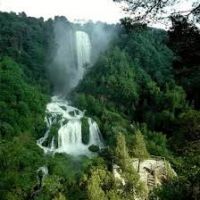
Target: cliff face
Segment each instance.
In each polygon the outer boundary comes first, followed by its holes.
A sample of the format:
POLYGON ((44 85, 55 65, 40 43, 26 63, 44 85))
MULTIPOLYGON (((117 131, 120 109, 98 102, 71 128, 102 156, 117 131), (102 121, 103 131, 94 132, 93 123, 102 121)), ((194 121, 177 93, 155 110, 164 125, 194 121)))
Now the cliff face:
MULTIPOLYGON (((164 159, 165 158, 159 157, 151 157, 153 158, 143 160, 137 159, 139 158, 134 158, 132 161, 133 166, 140 176, 140 181, 143 183, 146 188, 148 192, 154 188, 160 185, 171 178, 175 176, 177 176, 176 172, 173 170, 169 162, 164 159)), ((126 183, 126 181, 123 177, 123 173, 119 167, 120 166, 114 165, 113 166, 113 174, 116 180, 118 180, 124 186, 126 183)))
POLYGON ((171 177, 176 176, 176 172, 171 168, 171 166, 168 161, 161 157, 157 157, 153 158, 141 161, 137 158, 133 160, 133 166, 138 172, 140 176, 140 180, 145 184, 148 189, 149 190, 153 189, 152 188, 162 184, 164 182, 171 178, 171 177))

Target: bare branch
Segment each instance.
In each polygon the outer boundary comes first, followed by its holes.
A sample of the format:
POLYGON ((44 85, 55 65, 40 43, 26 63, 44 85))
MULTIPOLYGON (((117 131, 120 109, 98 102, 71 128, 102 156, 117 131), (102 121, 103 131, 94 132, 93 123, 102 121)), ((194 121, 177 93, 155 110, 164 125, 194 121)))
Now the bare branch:
MULTIPOLYGON (((125 11, 130 14, 131 14, 133 21, 138 22, 144 22, 153 21, 156 19, 162 19, 163 17, 163 13, 164 13, 169 16, 168 17, 168 18, 172 15, 182 14, 184 16, 189 18, 191 15, 196 17, 196 18, 200 17, 200 3, 193 4, 193 8, 190 9, 192 10, 185 11, 181 11, 181 10, 174 12, 176 11, 171 12, 166 14, 166 11, 165 9, 170 6, 176 5, 176 4, 180 3, 180 0, 113 0, 116 2, 122 2, 126 3, 126 6, 124 6, 124 11, 125 11)), ((165 19, 166 17, 166 16, 164 17, 165 19)))

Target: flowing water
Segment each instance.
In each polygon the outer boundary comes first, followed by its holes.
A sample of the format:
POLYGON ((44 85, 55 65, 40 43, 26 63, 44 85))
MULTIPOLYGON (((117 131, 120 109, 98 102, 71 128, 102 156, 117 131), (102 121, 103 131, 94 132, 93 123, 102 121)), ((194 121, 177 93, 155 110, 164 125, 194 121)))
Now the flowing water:
POLYGON ((73 155, 89 155, 93 154, 89 151, 88 146, 95 145, 102 149, 103 145, 102 138, 97 123, 90 118, 85 117, 83 112, 76 108, 69 105, 68 102, 60 98, 61 97, 54 96, 49 104, 47 104, 45 122, 46 120, 47 130, 44 136, 37 141, 38 146, 42 148, 45 153, 65 153, 73 155), (89 140, 87 145, 82 142, 82 120, 84 116, 88 121, 89 130, 88 128, 89 135, 89 140), (52 134, 51 131, 56 125, 57 129, 56 133, 52 134), (47 140, 49 143, 46 144, 47 140), (49 140, 50 137, 50 141, 49 140))
POLYGON ((77 70, 78 82, 83 77, 86 66, 90 64, 91 56, 91 45, 90 40, 88 34, 82 31, 77 31, 76 34, 76 41, 77 59, 77 64, 78 68, 77 70))
MULTIPOLYGON (((53 96, 51 102, 47 104, 46 111, 46 115, 45 120, 47 128, 46 132, 43 137, 37 140, 37 145, 44 150, 45 153, 65 153, 77 156, 78 155, 92 155, 88 148, 92 145, 95 145, 102 149, 103 145, 102 139, 100 131, 96 122, 90 118, 84 116, 84 112, 74 107, 70 106, 68 102, 64 99, 58 96, 53 96), (89 140, 87 144, 82 143, 83 138, 82 133, 82 121, 84 117, 88 120, 88 128, 89 140)), ((88 65, 90 62, 91 46, 89 37, 87 33, 80 31, 75 32, 76 43, 77 67, 73 69, 76 73, 74 88, 84 76, 85 69, 85 65, 88 65)))

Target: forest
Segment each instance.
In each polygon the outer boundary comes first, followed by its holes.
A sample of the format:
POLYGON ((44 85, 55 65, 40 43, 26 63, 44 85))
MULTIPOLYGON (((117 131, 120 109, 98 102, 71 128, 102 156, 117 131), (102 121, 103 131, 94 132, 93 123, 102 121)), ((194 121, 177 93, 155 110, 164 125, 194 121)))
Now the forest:
MULTIPOLYGON (((73 106, 85 111, 86 115, 91 117, 97 122, 102 135, 105 147, 100 149, 93 146, 89 148, 97 154, 93 157, 81 156, 77 158, 64 153, 46 154, 36 145, 36 140, 43 136, 46 128, 45 119, 45 108, 53 93, 54 83, 49 77, 48 67, 53 61, 53 50, 56 44, 53 28, 56 22, 60 21, 67 24, 76 29, 82 27, 69 21, 64 17, 57 17, 47 20, 27 16, 26 13, 0 12, 0 195, 2 200, 105 200, 159 199, 164 200, 181 199, 192 199, 196 200, 200 198, 200 91, 200 30, 196 25, 188 21, 186 17, 178 15, 172 18, 172 25, 168 31, 151 27, 143 23, 130 23, 130 19, 124 19, 116 25, 100 24, 106 30, 114 30, 115 34, 109 42, 108 47, 97 56, 76 87, 72 89, 68 95, 73 106), (132 158, 138 158, 140 163, 153 157, 164 158, 176 172, 176 176, 168 175, 165 181, 148 192, 131 162, 132 158), (122 170, 121 175, 125 181, 125 185, 115 179, 113 172, 113 162, 122 170), (48 175, 44 176, 38 173, 38 168, 44 165, 48 167, 48 175)), ((92 28, 98 25, 89 21, 84 27, 88 33, 92 35, 92 28)), ((83 139, 87 143, 88 139, 87 124, 82 123, 83 139)))

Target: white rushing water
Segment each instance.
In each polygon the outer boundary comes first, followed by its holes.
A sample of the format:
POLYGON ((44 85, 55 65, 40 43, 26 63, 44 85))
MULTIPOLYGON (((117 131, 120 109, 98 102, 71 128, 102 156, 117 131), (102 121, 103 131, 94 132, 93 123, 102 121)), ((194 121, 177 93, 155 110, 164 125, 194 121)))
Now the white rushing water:
POLYGON ((88 148, 92 145, 95 145, 102 149, 103 144, 100 131, 96 122, 90 118, 84 117, 84 112, 80 110, 69 105, 68 102, 58 97, 54 96, 49 104, 47 104, 45 122, 46 120, 47 130, 44 136, 37 141, 37 145, 44 150, 45 153, 65 153, 73 155, 92 155, 88 148), (82 130, 81 132, 82 125, 82 121, 83 117, 87 118, 89 130, 88 128, 89 140, 87 145, 82 142, 82 130), (51 129, 56 126, 57 126, 56 136, 51 134, 51 129))
MULTIPOLYGON (((103 145, 100 131, 96 122, 90 118, 87 118, 88 122, 88 127, 89 140, 87 145, 82 142, 82 121, 85 116, 83 112, 76 108, 69 105, 67 101, 57 96, 53 96, 51 102, 47 104, 46 111, 46 116, 45 120, 47 127, 46 132, 43 137, 38 140, 37 141, 38 146, 42 148, 45 153, 65 153, 73 155, 89 155, 93 154, 88 149, 91 145, 95 145, 102 149, 103 145)), ((91 56, 91 46, 90 39, 87 33, 82 31, 77 31, 75 34, 76 43, 74 48, 71 49, 76 49, 77 61, 77 66, 75 67, 74 65, 70 66, 68 65, 66 69, 74 72, 73 80, 69 80, 74 84, 69 83, 75 87, 83 77, 85 70, 85 65, 90 64, 91 56)))
POLYGON ((83 77, 86 65, 88 65, 90 63, 91 57, 91 46, 90 39, 87 33, 82 31, 77 31, 76 34, 76 43, 77 59, 77 63, 78 67, 77 71, 78 71, 77 75, 80 77, 78 77, 79 81, 83 77))

